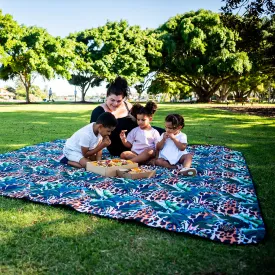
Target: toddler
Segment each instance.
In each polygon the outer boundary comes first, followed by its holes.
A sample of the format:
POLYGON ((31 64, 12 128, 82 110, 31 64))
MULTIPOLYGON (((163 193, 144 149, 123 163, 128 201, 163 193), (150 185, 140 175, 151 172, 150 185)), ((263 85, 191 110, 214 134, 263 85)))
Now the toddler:
POLYGON ((192 155, 186 150, 187 144, 187 138, 186 134, 182 133, 181 130, 184 126, 184 119, 181 115, 177 114, 169 114, 165 119, 165 124, 166 132, 161 135, 155 148, 159 151, 159 155, 155 163, 156 165, 168 168, 180 168, 179 174, 186 176, 194 176, 198 173, 195 168, 191 168, 192 160, 192 155))
POLYGON ((110 145, 111 143, 109 136, 114 129, 117 125, 117 121, 113 114, 105 112, 99 116, 96 121, 85 126, 76 132, 66 141, 63 151, 64 157, 59 161, 77 168, 86 168, 86 163, 92 160, 100 160, 102 156, 102 149, 110 145))
POLYGON ((138 127, 132 129, 126 137, 125 130, 121 130, 120 137, 125 147, 131 149, 131 151, 125 151, 121 153, 120 157, 123 159, 131 160, 140 164, 145 163, 149 161, 155 157, 155 149, 157 141, 160 136, 159 132, 150 125, 153 115, 156 110, 156 104, 153 102, 148 102, 144 108, 139 104, 133 106, 137 120, 138 127))

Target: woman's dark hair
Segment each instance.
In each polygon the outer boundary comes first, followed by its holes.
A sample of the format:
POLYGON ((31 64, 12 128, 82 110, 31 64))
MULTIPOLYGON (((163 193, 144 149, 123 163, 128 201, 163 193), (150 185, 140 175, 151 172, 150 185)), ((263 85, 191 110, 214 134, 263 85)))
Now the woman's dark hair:
POLYGON ((172 126, 176 128, 180 126, 181 126, 183 129, 185 125, 183 116, 182 116, 178 114, 168 114, 170 115, 166 116, 165 121, 167 122, 171 122, 172 126))
POLYGON ((131 113, 136 119, 137 117, 137 115, 140 114, 146 115, 150 117, 153 116, 157 109, 157 104, 155 102, 149 101, 148 101, 144 107, 140 104, 138 103, 133 105, 132 110, 131 108, 131 113))
POLYGON ((96 123, 97 124, 102 124, 103 126, 103 127, 107 128, 116 127, 118 123, 117 120, 114 115, 109 112, 105 112, 103 113, 97 118, 96 123))
POLYGON ((117 96, 122 95, 123 99, 124 98, 128 96, 129 89, 128 84, 126 79, 119 76, 114 80, 114 81, 109 84, 107 91, 107 97, 113 94, 117 96))

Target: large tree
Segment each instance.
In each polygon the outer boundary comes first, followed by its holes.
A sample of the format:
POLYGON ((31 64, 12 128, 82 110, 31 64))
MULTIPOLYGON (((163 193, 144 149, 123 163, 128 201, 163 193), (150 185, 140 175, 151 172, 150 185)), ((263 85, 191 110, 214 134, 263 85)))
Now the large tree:
POLYGON ((95 75, 91 74, 87 71, 80 71, 72 75, 71 79, 68 80, 68 82, 72 85, 76 86, 80 88, 81 96, 81 102, 85 102, 85 97, 89 89, 100 85, 100 84, 103 80, 95 75))
POLYGON ((274 15, 269 19, 264 19, 264 41, 265 45, 264 50, 264 56, 265 60, 264 64, 269 74, 274 80, 275 76, 275 15, 274 15))
POLYGON ((222 23, 219 14, 204 10, 200 10, 196 12, 189 12, 182 15, 177 15, 161 26, 158 31, 162 33, 162 40, 164 41, 163 52, 163 64, 160 70, 164 73, 180 77, 185 84, 192 87, 197 94, 200 102, 208 102, 213 94, 217 91, 220 86, 230 78, 237 77, 247 72, 251 69, 251 64, 246 53, 236 51, 236 42, 239 38, 237 33, 225 27, 222 23))
POLYGON ((238 79, 230 81, 229 84, 233 94, 235 97, 235 101, 239 102, 243 102, 253 94, 257 94, 259 98, 260 96, 261 98, 261 94, 267 94, 268 80, 268 76, 260 74, 249 74, 251 75, 245 77, 241 77, 238 79))
POLYGON ((72 67, 75 56, 74 55, 74 44, 71 40, 52 37, 46 30, 38 27, 15 26, 16 30, 8 34, 9 28, 5 27, 1 30, 7 38, 2 45, 2 51, 0 63, 0 78, 4 80, 13 79, 17 77, 20 79, 24 86, 26 91, 26 102, 30 103, 30 89, 33 83, 35 76, 39 74, 47 79, 50 79, 57 75, 68 78, 71 78, 70 70, 72 67))
POLYGON ((96 28, 86 30, 75 34, 71 34, 69 38, 80 44, 75 49, 79 58, 76 64, 73 77, 70 83, 81 87, 82 93, 82 99, 84 100, 85 94, 88 88, 92 85, 100 83, 100 80, 112 81, 118 75, 126 78, 130 85, 140 81, 154 68, 159 65, 161 55, 160 51, 162 43, 154 32, 147 30, 141 30, 139 26, 131 26, 124 20, 119 22, 108 22, 103 26, 96 28))
POLYGON ((221 9, 226 13, 231 13, 234 11, 243 11, 244 9, 244 14, 250 17, 259 17, 262 15, 271 15, 275 13, 275 4, 273 0, 255 0, 251 1, 247 0, 221 0, 225 2, 225 6, 221 9))
POLYGON ((75 42, 75 56, 76 56, 75 60, 74 67, 71 79, 69 79, 69 84, 79 87, 81 94, 81 102, 85 102, 85 97, 89 89, 100 84, 103 79, 100 78, 96 75, 92 73, 92 64, 90 56, 88 49, 88 45, 82 42, 85 34, 85 31, 77 33, 71 34, 67 38, 75 42))
POLYGON ((3 14, 1 8, 0 11, 0 66, 2 66, 2 59, 6 54, 5 50, 5 45, 11 41, 15 35, 16 36, 20 31, 20 26, 16 23, 18 22, 14 21, 12 16, 8 14, 3 14))
MULTIPOLYGON (((233 85, 235 89, 236 98, 240 101, 244 100, 243 98, 250 95, 251 91, 262 99, 268 92, 268 83, 272 82, 275 76, 275 16, 260 18, 253 18, 246 16, 223 14, 221 17, 224 24, 229 28, 236 30, 239 34, 241 39, 235 44, 239 50, 247 52, 250 60, 252 64, 252 68, 249 75, 244 79, 236 79, 230 83, 237 83, 237 85, 233 85)), ((228 86, 232 89, 232 84, 228 86)))
POLYGON ((177 77, 169 75, 162 73, 158 73, 155 78, 156 79, 152 80, 151 84, 147 91, 149 95, 150 94, 157 95, 162 94, 163 99, 168 97, 170 101, 172 97, 179 99, 182 99, 191 96, 191 90, 190 86, 185 85, 183 80, 179 77, 177 77))
POLYGON ((262 18, 258 18, 253 20, 249 17, 245 16, 241 16, 229 14, 222 14, 221 19, 224 25, 229 28, 238 32, 240 39, 236 43, 236 47, 241 51, 247 52, 249 58, 253 65, 252 69, 253 73, 261 71, 262 73, 273 74, 275 65, 275 16, 270 18, 266 17, 262 18))
MULTIPOLYGON (((31 101, 37 101, 37 100, 41 101, 41 100, 46 98, 47 96, 47 91, 45 91, 41 90, 39 86, 35 85, 30 86, 29 95, 31 101)), ((26 98, 26 92, 25 87, 22 82, 22 81, 18 79, 16 80, 15 81, 15 91, 16 99, 21 99, 19 100, 26 98)))

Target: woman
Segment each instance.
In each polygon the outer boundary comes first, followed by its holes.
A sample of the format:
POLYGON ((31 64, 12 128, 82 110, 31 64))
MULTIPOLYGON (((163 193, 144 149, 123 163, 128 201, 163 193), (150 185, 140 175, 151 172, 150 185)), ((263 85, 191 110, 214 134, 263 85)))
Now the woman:
MULTIPOLYGON (((114 82, 111 83, 107 90, 106 102, 95 108, 92 112, 90 122, 94 122, 97 120, 98 116, 105 112, 110 112, 114 115, 118 122, 117 127, 112 132, 110 136, 111 144, 107 148, 111 155, 116 156, 120 156, 121 153, 129 150, 123 144, 120 138, 120 134, 122 130, 127 130, 126 135, 134 128, 138 126, 136 119, 133 115, 135 113, 135 109, 131 114, 132 104, 124 100, 128 97, 129 88, 126 79, 121 77, 117 77, 114 82)), ((165 130, 161 128, 153 126, 161 135, 165 130)), ((157 107, 155 104, 155 110, 157 107)), ((134 106, 138 108, 138 106, 134 106)))
POLYGON ((129 88, 127 82, 124 78, 118 77, 111 83, 107 91, 106 102, 95 108, 92 112, 90 122, 95 122, 99 115, 105 112, 110 112, 117 118, 118 124, 114 131, 110 134, 111 144, 107 148, 111 155, 115 156, 119 156, 122 152, 129 150, 123 144, 120 138, 120 134, 121 130, 127 130, 128 134, 133 128, 137 127, 137 123, 135 118, 131 115, 130 111, 132 107, 132 104, 124 100, 128 97, 129 88))

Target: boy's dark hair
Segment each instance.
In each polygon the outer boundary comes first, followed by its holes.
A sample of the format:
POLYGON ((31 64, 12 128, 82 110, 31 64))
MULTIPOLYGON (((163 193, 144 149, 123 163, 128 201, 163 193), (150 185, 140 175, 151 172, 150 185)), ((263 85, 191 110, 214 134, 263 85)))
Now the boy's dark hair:
POLYGON ((170 114, 166 116, 165 121, 167 122, 171 122, 173 127, 177 128, 177 127, 181 126, 183 129, 185 125, 183 116, 182 116, 178 114, 170 114))
POLYGON ((105 112, 103 113, 97 118, 96 123, 97 124, 102 124, 103 126, 103 127, 107 128, 116 127, 118 123, 117 120, 114 115, 109 112, 105 112))
POLYGON ((128 84, 126 79, 119 76, 116 79, 107 86, 108 87, 107 92, 107 97, 113 94, 117 96, 122 95, 123 99, 124 98, 128 96, 129 89, 128 84))
POLYGON ((131 113, 136 119, 137 117, 137 115, 140 114, 146 115, 150 117, 153 116, 157 109, 157 104, 155 102, 149 101, 148 101, 144 107, 140 104, 138 103, 133 105, 132 110, 131 108, 131 113))

